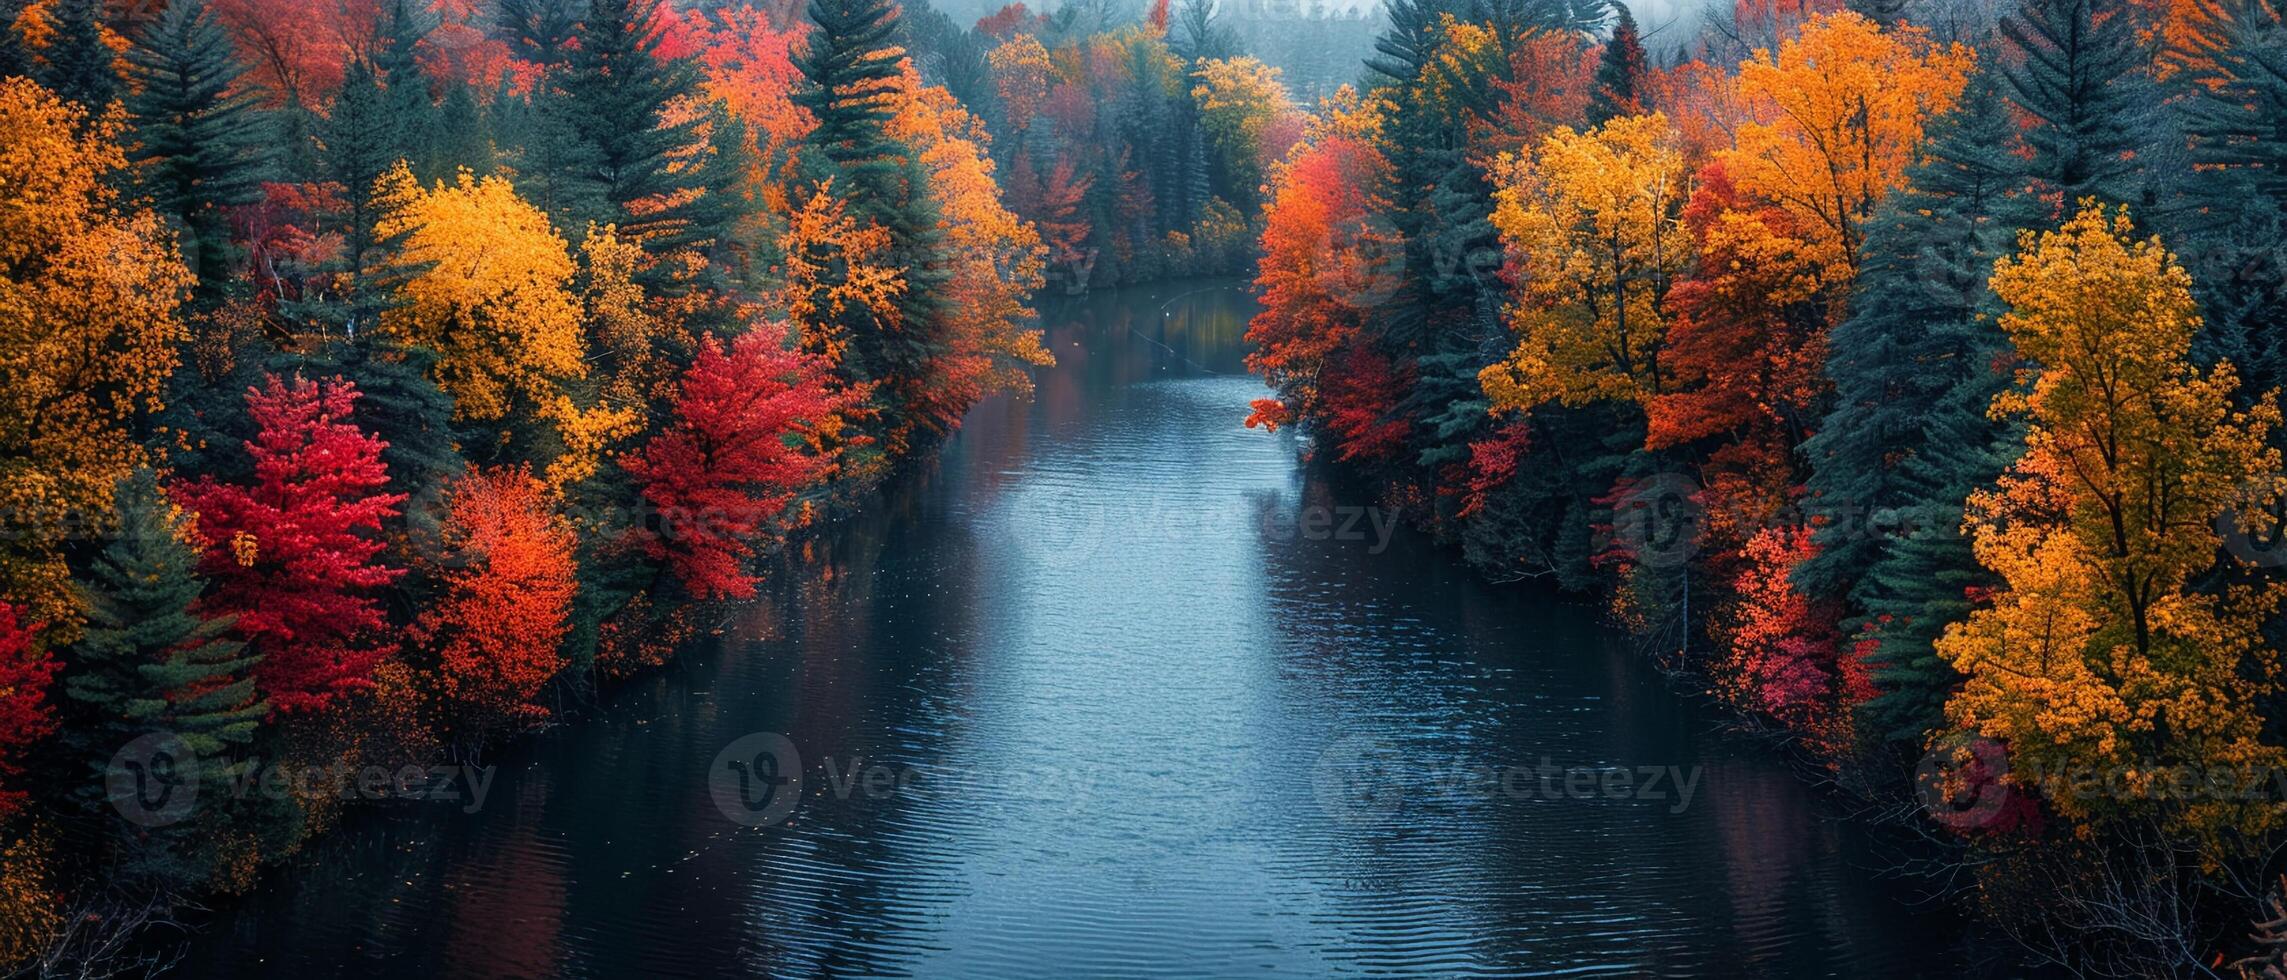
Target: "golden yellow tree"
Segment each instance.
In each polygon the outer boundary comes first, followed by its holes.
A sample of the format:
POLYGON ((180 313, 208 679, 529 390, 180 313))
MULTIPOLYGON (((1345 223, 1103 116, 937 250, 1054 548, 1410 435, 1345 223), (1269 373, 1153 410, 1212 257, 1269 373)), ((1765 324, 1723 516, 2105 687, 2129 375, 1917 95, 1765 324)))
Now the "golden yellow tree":
POLYGON ((1585 134, 1563 126, 1546 137, 1528 158, 1505 155, 1496 163, 1496 204, 1492 219, 1517 266, 1518 280, 1511 317, 1519 342, 1510 357, 1481 371, 1480 382, 1496 411, 1525 410, 1553 401, 1575 406, 1598 400, 1642 401, 1662 389, 1659 352, 1667 328, 1661 306, 1668 284, 1687 268, 1693 251, 1680 215, 1691 193, 1680 139, 1663 114, 1618 117, 1585 134))
POLYGON ((2246 775, 2287 760, 2278 748, 2261 743, 2257 699, 2271 688, 2261 624, 2282 598, 2276 588, 2200 591, 2191 584, 2219 561, 2218 521, 2241 498, 2271 489, 2281 460, 2265 442, 2280 416, 2270 398, 2245 411, 2232 408, 2237 374, 2228 362, 2202 374, 2186 358, 2200 323, 2188 276, 2156 239, 2134 240, 2128 216, 2088 205, 2059 231, 2023 237, 2020 254, 1997 263, 1992 288, 2009 307, 2000 324, 2029 363, 2022 386, 1995 399, 1994 413, 2028 422, 2024 453, 1995 489, 1972 495, 1967 524, 1979 560, 2005 581, 1988 605, 1947 630, 1936 650, 1966 676, 1946 711, 1956 724, 2009 745, 2015 779, 2039 786, 2065 815, 2094 820, 2122 811, 2160 812, 2185 830, 2259 829, 2276 821, 2277 809, 2204 792, 2156 811, 2149 807, 2187 774, 2205 791, 2216 775, 2246 775))
POLYGON ((60 548, 75 530, 95 530, 109 522, 114 488, 145 456, 128 431, 136 417, 155 410, 186 330, 176 311, 191 282, 171 238, 148 209, 124 207, 111 186, 125 164, 113 121, 91 120, 25 78, 0 79, 0 523, 0 599, 25 606, 29 619, 62 627, 67 638, 76 618, 60 548))
POLYGON ((1776 55, 1762 49, 1739 67, 1737 86, 1753 119, 1739 125, 1733 147, 1716 153, 1742 191, 1776 202, 1796 217, 1814 247, 1813 259, 1841 285, 1854 275, 1863 226, 1882 197, 1902 184, 1928 120, 1955 104, 1975 60, 1962 45, 1935 46, 1920 28, 1901 27, 1886 31, 1857 13, 1840 11, 1811 18, 1796 37, 1781 44, 1776 55))
POLYGON ((437 383, 455 398, 457 417, 473 420, 501 420, 520 396, 536 407, 554 404, 559 382, 586 374, 579 302, 569 287, 575 269, 563 239, 552 229, 545 213, 519 198, 507 180, 492 175, 479 180, 466 173, 424 191, 401 162, 379 182, 386 211, 376 230, 384 238, 404 236, 397 265, 409 277, 400 289, 402 304, 385 315, 384 325, 407 342, 437 351, 437 383))

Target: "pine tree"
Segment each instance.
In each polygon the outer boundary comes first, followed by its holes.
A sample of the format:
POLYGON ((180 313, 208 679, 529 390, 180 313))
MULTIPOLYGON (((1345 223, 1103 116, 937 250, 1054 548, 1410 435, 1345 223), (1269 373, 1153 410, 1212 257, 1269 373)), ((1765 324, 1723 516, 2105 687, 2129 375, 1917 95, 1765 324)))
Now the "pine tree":
POLYGON ((579 27, 581 18, 579 0, 499 0, 496 20, 520 56, 537 64, 551 68, 560 65, 579 27))
POLYGON ((2243 393, 2266 392, 2287 382, 2287 254, 2279 246, 2287 237, 2287 25, 2278 6, 2268 0, 2215 0, 2205 5, 2206 29, 2191 34, 2181 100, 2190 163, 2199 166, 2180 186, 2181 203, 2172 209, 2168 240, 2178 244, 2195 277, 2197 294, 2210 320, 2194 347, 2203 362, 2229 358, 2241 371, 2243 393))
POLYGON ((339 186, 343 208, 340 218, 342 238, 341 271, 346 274, 344 292, 330 309, 308 311, 337 322, 352 332, 373 327, 390 302, 386 290, 374 281, 383 244, 374 232, 384 207, 377 197, 376 182, 398 161, 400 142, 374 69, 366 59, 356 58, 346 67, 343 85, 324 124, 321 166, 326 178, 339 186))
POLYGON ((489 123, 472 87, 465 83, 455 82, 446 89, 445 96, 436 109, 433 136, 427 147, 428 157, 419 171, 441 177, 466 169, 480 177, 496 171, 495 151, 489 123))
POLYGON ((1837 393, 1835 406, 1803 450, 1812 462, 1812 506, 1825 517, 1816 531, 1817 554, 1796 570, 1797 585, 1814 597, 1848 597, 1877 631, 1876 680, 1882 691, 1871 708, 1882 736, 1911 740, 1938 718, 1951 668, 1935 660, 1929 644, 1964 600, 1960 589, 1983 578, 1959 529, 1962 503, 1970 490, 1994 478, 2009 460, 1995 449, 1999 435, 1986 417, 1986 406, 2008 376, 1993 366, 2007 342, 1987 319, 1991 298, 1985 284, 1995 259, 2010 252, 2016 231, 2035 221, 2018 188, 2021 162, 2007 151, 2012 128, 1995 80, 1981 73, 1970 81, 1958 106, 1930 126, 1923 161, 1908 171, 1909 187, 1893 194, 1869 228, 1851 316, 1831 334, 1827 370, 1837 393))
POLYGON ((2137 192, 2133 182, 2137 164, 2129 157, 2137 145, 2146 59, 2139 50, 2128 12, 2116 0, 2028 0, 2017 14, 2001 19, 2002 34, 2014 50, 2005 70, 2010 100, 2035 121, 2022 137, 2032 150, 2026 173, 2062 198, 2060 206, 2069 212, 2084 195, 2124 202, 2137 192))
MULTIPOLYGON (((116 501, 121 525, 78 585, 88 607, 88 623, 63 680, 64 692, 80 714, 65 736, 91 773, 80 794, 93 806, 104 804, 106 772, 115 753, 134 739, 153 732, 171 734, 192 752, 201 777, 220 787, 230 754, 252 740, 270 705, 257 696, 251 672, 255 662, 241 643, 224 638, 230 620, 203 618, 194 607, 207 582, 198 572, 186 516, 161 493, 155 473, 145 467, 120 483, 116 501)), ((178 864, 188 858, 190 827, 136 834, 127 856, 131 871, 180 879, 196 877, 178 864)))
POLYGON ((1641 113, 1649 110, 1643 84, 1648 68, 1637 25, 1626 3, 1614 2, 1611 35, 1602 48, 1587 112, 1587 122, 1595 127, 1614 117, 1641 113))
POLYGON ((15 76, 30 76, 33 72, 33 62, 23 43, 20 20, 26 0, 0 0, 0 78, 15 76))
POLYGON ((888 196, 888 183, 900 169, 897 159, 903 151, 883 130, 894 109, 883 87, 899 73, 894 59, 885 56, 898 29, 899 11, 893 0, 813 0, 808 11, 815 28, 797 66, 810 84, 794 93, 795 103, 810 111, 818 121, 809 141, 837 166, 860 195, 888 196))
POLYGON ((100 116, 118 94, 120 80, 116 52, 103 40, 102 0, 61 0, 50 11, 54 31, 44 52, 45 64, 37 79, 55 94, 89 109, 91 117, 100 116))
POLYGON ((560 97, 543 102, 543 108, 558 113, 573 147, 572 157, 593 166, 569 175, 587 186, 571 188, 560 225, 576 235, 589 221, 617 224, 621 233, 655 252, 707 243, 719 238, 733 215, 719 188, 720 172, 679 170, 673 166, 675 155, 700 143, 699 119, 668 121, 669 104, 696 91, 699 75, 688 58, 662 58, 659 53, 659 0, 592 0, 560 83, 560 97), (638 202, 665 203, 664 207, 638 206, 638 202))
MULTIPOLYGON (((427 75, 418 60, 418 48, 433 27, 432 14, 411 0, 392 0, 376 23, 371 68, 381 87, 381 115, 397 157, 421 165, 430 159, 432 146, 440 135, 427 75)), ((451 173, 417 169, 416 174, 425 183, 451 177, 451 173)))
POLYGON ((929 197, 926 176, 909 148, 888 135, 883 125, 894 111, 884 87, 900 70, 889 52, 898 31, 898 8, 892 0, 814 0, 808 10, 814 26, 807 48, 797 64, 808 82, 793 97, 819 121, 808 142, 819 151, 807 177, 816 182, 833 181, 834 192, 850 201, 853 213, 888 230, 893 246, 887 262, 903 271, 906 281, 898 300, 900 323, 888 324, 861 309, 848 312, 841 327, 851 339, 851 356, 840 365, 852 380, 879 384, 876 394, 888 410, 884 423, 894 448, 903 441, 904 427, 927 415, 913 410, 929 380, 928 364, 942 352, 939 263, 930 260, 938 236, 935 209, 929 197))
POLYGON ((129 155, 139 166, 141 183, 157 210, 171 218, 184 233, 183 251, 200 281, 202 294, 211 298, 227 276, 231 251, 225 207, 258 201, 266 167, 264 140, 270 133, 256 107, 259 94, 233 85, 245 69, 236 61, 231 40, 201 0, 178 0, 140 36, 128 56, 133 91, 126 101, 137 145, 129 155))

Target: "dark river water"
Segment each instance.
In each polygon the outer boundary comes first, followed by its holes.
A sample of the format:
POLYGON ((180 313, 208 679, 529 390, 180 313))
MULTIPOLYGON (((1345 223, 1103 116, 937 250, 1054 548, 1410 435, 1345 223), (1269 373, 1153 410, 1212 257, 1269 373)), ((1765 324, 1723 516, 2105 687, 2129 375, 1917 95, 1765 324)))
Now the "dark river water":
POLYGON ((980 404, 937 463, 821 542, 816 560, 778 574, 767 600, 734 614, 720 643, 610 696, 597 713, 504 750, 482 807, 407 802, 361 814, 207 921, 182 969, 214 976, 893 976, 1039 977, 1417 975, 1958 976, 1966 944, 1957 925, 1882 872, 1885 854, 1762 744, 1723 731, 1716 715, 1673 693, 1585 603, 1479 583, 1455 559, 1300 461, 1295 438, 1241 428, 1249 399, 1266 393, 1239 363, 1251 300, 1233 284, 1188 283, 1043 304, 1057 368, 1042 372, 1035 396, 980 404))

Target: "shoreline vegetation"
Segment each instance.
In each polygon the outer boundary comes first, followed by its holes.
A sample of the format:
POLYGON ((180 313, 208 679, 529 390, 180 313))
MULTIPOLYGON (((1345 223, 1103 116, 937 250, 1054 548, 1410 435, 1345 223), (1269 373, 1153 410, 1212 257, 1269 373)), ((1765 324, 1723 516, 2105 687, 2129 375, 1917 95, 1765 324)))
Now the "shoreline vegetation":
MULTIPOLYGON (((1262 304, 1247 364, 1273 387, 1245 424, 1289 427, 1496 582, 1538 581, 1599 602, 1658 661, 1803 751, 1841 788, 1934 843, 1925 872, 2044 966, 2086 975, 2255 976, 2285 971, 2285 635, 2287 272, 2287 32, 2277 0, 1738 0, 1646 23, 1605 0, 1389 0, 1355 85, 1329 79, 1328 50, 1301 50, 1295 76, 1248 53, 1269 8, 1220 13, 1209 0, 1008 5, 969 25, 891 0, 355 0, 315 6, 278 0, 0 0, 0 850, 0 968, 50 976, 149 972, 176 903, 245 890, 363 798, 406 793, 388 773, 474 796, 485 750, 588 705, 601 689, 667 663, 722 608, 755 596, 764 560, 851 513, 955 431, 968 407, 1055 362, 1034 328, 1036 295, 1250 271, 1262 304)), ((1361 36, 1359 10, 1296 10, 1294 36, 1361 36)))
POLYGON ((1270 178, 1250 363, 1278 393, 1255 404, 1249 426, 1303 426, 1317 452, 1348 466, 1496 581, 1536 580, 1600 599, 1650 656, 1801 750, 1838 786, 1937 847, 1919 870, 2049 969, 2087 976, 2270 976, 2283 969, 2281 926, 2282 621, 2281 312, 2283 30, 2279 6, 2267 2, 1737 3, 1652 43, 1626 13, 1535 2, 1467 16, 1428 0, 1400 0, 1365 84, 1321 101, 1270 178))

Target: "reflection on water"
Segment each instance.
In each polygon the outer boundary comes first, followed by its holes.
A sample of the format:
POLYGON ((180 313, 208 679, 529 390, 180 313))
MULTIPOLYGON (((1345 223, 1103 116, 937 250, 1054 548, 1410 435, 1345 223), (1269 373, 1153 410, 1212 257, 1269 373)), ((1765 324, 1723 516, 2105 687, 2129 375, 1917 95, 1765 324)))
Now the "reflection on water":
POLYGON ((798 976, 1100 976, 1354 973, 1891 976, 1949 973, 1951 930, 1876 881, 1865 845, 1760 747, 1715 735, 1581 605, 1483 585, 1376 507, 1297 463, 1297 444, 1238 425, 1259 387, 1238 362, 1249 300, 1232 286, 1193 284, 1050 305, 1048 340, 1060 360, 1031 397, 982 404, 934 468, 825 541, 819 562, 779 574, 768 600, 735 616, 723 644, 615 696, 601 715, 512 749, 481 813, 414 805, 356 821, 217 918, 188 967, 235 975, 798 976), (800 756, 802 801, 786 823, 750 830, 727 819, 710 793, 710 765, 725 745, 751 732, 783 732, 800 756))

